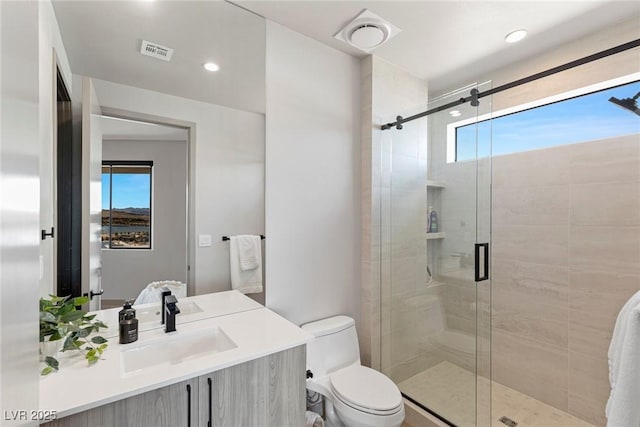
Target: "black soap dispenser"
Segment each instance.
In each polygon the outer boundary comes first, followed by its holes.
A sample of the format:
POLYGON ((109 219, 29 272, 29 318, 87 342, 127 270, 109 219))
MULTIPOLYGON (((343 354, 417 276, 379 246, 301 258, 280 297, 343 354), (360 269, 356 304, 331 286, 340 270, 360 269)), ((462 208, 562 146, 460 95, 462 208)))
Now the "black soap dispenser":
POLYGON ((132 301, 130 300, 126 300, 123 305, 123 307, 119 312, 119 322, 125 319, 125 315, 126 316, 128 311, 133 311, 133 316, 135 319, 135 309, 132 308, 132 301))
POLYGON ((138 320, 135 316, 135 309, 132 308, 131 301, 125 301, 123 308, 119 313, 119 340, 120 344, 126 344, 134 342, 138 339, 138 320))

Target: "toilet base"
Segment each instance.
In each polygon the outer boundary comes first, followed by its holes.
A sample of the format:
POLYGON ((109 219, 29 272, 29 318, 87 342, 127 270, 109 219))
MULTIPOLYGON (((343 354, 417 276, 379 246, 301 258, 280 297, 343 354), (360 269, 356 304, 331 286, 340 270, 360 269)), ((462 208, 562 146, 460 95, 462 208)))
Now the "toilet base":
POLYGON ((404 420, 405 416, 404 403, 397 412, 389 415, 376 415, 364 413, 348 406, 329 391, 325 389, 331 397, 330 397, 316 389, 322 396, 324 403, 324 411, 325 427, 399 427, 404 420))
MULTIPOLYGON (((343 424, 347 427, 400 427, 405 417, 404 405, 402 406, 398 412, 390 415, 377 415, 365 414, 361 412, 350 409, 345 411, 336 408, 336 413, 343 424)), ((338 402, 338 406, 342 406, 342 404, 338 402)))
POLYGON ((324 401, 325 403, 324 407, 325 417, 325 427, 346 427, 343 423, 336 412, 333 404, 327 398, 323 396, 324 401))

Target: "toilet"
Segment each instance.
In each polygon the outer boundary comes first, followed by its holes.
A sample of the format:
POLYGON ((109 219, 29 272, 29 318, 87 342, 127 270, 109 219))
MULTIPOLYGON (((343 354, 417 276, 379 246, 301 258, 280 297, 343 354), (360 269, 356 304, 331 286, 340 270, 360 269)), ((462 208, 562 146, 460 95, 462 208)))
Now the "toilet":
POLYGON ((311 342, 307 343, 307 368, 310 372, 306 387, 309 391, 320 393, 325 399, 326 427, 397 427, 402 424, 405 414, 402 396, 397 386, 385 375, 373 369, 361 365, 358 341, 354 320, 346 316, 337 316, 301 325, 301 328, 315 337, 311 342))

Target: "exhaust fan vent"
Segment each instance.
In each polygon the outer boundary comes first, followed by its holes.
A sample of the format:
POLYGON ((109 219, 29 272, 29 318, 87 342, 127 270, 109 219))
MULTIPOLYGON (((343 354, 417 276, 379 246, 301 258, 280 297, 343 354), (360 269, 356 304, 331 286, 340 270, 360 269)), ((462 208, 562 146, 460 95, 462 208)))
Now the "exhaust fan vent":
POLYGON ((370 11, 365 9, 364 11, 337 33, 333 37, 345 42, 364 52, 369 53, 399 33, 402 30, 370 11))
POLYGON ((169 62, 171 59, 174 50, 170 48, 151 42, 144 40, 142 42, 140 53, 144 55, 163 60, 169 62))

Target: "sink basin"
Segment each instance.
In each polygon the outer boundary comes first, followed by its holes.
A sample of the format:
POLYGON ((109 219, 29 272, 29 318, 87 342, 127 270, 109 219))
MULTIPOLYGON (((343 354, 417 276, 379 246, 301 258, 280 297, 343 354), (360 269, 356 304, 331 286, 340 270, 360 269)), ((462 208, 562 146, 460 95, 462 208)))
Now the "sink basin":
MULTIPOLYGON (((159 324, 161 321, 161 317, 160 304, 142 309, 136 309, 136 317, 140 323, 155 322, 156 320, 159 324)), ((177 305, 180 310, 180 314, 177 316, 182 316, 201 312, 203 311, 196 303, 191 301, 181 302, 179 301, 177 305)))
POLYGON ((139 344, 134 347, 128 347, 121 351, 121 366, 124 374, 130 374, 150 368, 154 368, 163 365, 174 365, 197 358, 232 349, 238 347, 220 327, 213 327, 201 330, 183 332, 179 331, 171 335, 139 344))

